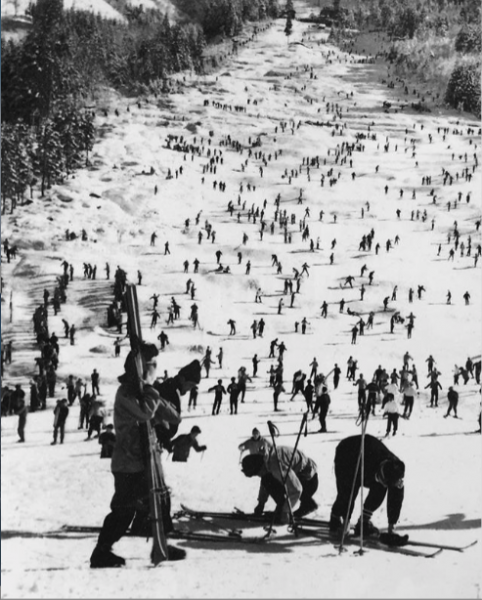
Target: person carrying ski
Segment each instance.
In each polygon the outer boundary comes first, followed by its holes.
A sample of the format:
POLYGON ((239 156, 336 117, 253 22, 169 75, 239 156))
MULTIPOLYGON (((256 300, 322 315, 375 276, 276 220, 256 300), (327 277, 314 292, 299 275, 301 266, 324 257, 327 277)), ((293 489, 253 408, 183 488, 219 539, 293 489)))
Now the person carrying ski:
POLYGON ((365 500, 362 513, 355 527, 355 535, 359 535, 362 523, 364 535, 369 536, 378 536, 378 530, 371 522, 372 515, 381 505, 387 496, 388 533, 393 533, 394 528, 399 519, 404 497, 404 486, 405 464, 396 456, 379 440, 373 436, 366 434, 353 436, 344 439, 337 445, 335 453, 335 471, 337 490, 337 496, 331 510, 330 525, 330 532, 337 533, 342 531, 344 525, 348 526, 353 510, 356 498, 361 485, 370 490, 365 500), (364 470, 362 479, 358 459, 361 449, 362 437, 364 437, 364 470))
MULTIPOLYGON (((162 421, 177 424, 182 420, 179 413, 168 401, 163 399, 153 386, 156 376, 158 348, 153 344, 143 343, 140 350, 143 368, 143 391, 139 391, 137 370, 134 352, 130 352, 124 364, 124 374, 119 377, 120 386, 117 391, 114 406, 114 423, 117 439, 114 449, 111 467, 114 477, 115 492, 111 502, 111 511, 105 519, 95 547, 90 559, 90 568, 106 568, 125 566, 125 560, 112 552, 112 545, 125 535, 139 508, 149 495, 148 483, 141 431, 139 424, 153 420, 154 424, 162 421)), ((170 560, 177 560, 185 558, 185 551, 172 546, 168 546, 170 560)), ((162 513, 166 534, 173 529, 169 510, 163 510, 162 513)), ((183 379, 181 393, 187 392, 189 381, 183 379)))
POLYGON ((286 523, 289 519, 290 511, 299 503, 299 508, 292 513, 296 517, 302 517, 314 511, 318 506, 313 497, 318 488, 318 476, 316 463, 299 450, 286 446, 278 446, 276 450, 272 447, 267 455, 253 454, 244 457, 242 461, 242 471, 246 477, 260 476, 262 485, 258 497, 258 503, 255 509, 257 514, 261 514, 269 497, 272 497, 276 504, 275 515, 275 523, 286 523))

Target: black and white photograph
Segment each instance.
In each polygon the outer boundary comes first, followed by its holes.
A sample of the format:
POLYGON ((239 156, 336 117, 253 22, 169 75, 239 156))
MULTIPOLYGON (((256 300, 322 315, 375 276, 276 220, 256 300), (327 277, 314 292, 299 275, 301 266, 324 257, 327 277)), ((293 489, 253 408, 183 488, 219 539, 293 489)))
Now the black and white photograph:
POLYGON ((481 6, 478 0, 7 0, 1 4, 1 597, 15 599, 129 599, 482 598, 482 527, 481 358, 482 347, 481 114, 481 6))

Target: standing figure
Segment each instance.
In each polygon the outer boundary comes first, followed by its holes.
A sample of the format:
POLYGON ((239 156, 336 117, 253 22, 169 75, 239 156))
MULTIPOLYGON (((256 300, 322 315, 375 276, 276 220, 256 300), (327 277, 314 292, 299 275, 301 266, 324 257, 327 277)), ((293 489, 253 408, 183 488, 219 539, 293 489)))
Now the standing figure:
MULTIPOLYGON (((137 370, 134 354, 130 352, 125 363, 125 373, 119 378, 120 386, 117 391, 114 406, 114 424, 117 438, 112 458, 112 470, 114 477, 115 492, 111 502, 111 511, 105 519, 94 550, 90 559, 91 568, 119 567, 125 565, 125 560, 112 552, 112 545, 124 536, 139 508, 145 501, 149 494, 145 460, 143 449, 140 425, 154 419, 178 425, 181 419, 177 410, 167 401, 162 399, 153 386, 156 376, 156 357, 158 353, 157 346, 144 343, 141 347, 141 356, 144 369, 143 376, 143 391, 139 393, 137 370)), ((166 502, 162 515, 165 533, 169 533, 173 528, 169 513, 170 505, 166 502)), ((185 558, 185 552, 172 546, 168 548, 170 561, 185 558)), ((180 383, 181 387, 180 392, 185 393, 189 388, 188 381, 183 388, 184 378, 180 383)))
POLYGON ((69 413, 69 409, 67 403, 67 399, 63 398, 65 399, 58 400, 56 406, 54 410, 54 423, 53 440, 51 445, 55 445, 57 442, 57 438, 60 431, 60 442, 62 445, 64 441, 65 429, 65 424, 69 413))
POLYGON ((214 391, 215 393, 213 405, 212 410, 212 415, 218 415, 220 411, 221 403, 222 403, 223 395, 227 393, 226 390, 222 384, 222 380, 219 379, 217 384, 208 389, 208 392, 214 391))

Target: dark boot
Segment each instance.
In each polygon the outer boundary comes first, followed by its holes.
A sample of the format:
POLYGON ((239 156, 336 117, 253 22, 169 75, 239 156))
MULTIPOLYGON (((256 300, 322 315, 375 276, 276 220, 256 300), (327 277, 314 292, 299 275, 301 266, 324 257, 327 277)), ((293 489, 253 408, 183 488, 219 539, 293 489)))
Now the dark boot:
MULTIPOLYGON (((379 530, 372 524, 371 520, 363 520, 363 535, 366 537, 379 537, 379 530)), ((361 530, 361 520, 360 518, 354 529, 354 536, 356 537, 360 536, 361 530)))
POLYGON ((186 551, 182 549, 175 546, 169 545, 168 546, 168 559, 169 561, 173 561, 182 560, 186 558, 186 551))
POLYGON ((341 533, 343 530, 343 523, 341 517, 337 517, 332 514, 330 519, 329 526, 330 533, 341 533))
POLYGON ((316 510, 318 507, 317 503, 311 498, 304 503, 300 505, 300 506, 293 514, 293 516, 297 518, 301 518, 310 513, 316 510))
POLYGON ((95 548, 91 556, 90 561, 90 568, 115 568, 120 567, 125 565, 125 560, 121 557, 114 554, 111 549, 105 546, 99 546, 98 544, 95 548))

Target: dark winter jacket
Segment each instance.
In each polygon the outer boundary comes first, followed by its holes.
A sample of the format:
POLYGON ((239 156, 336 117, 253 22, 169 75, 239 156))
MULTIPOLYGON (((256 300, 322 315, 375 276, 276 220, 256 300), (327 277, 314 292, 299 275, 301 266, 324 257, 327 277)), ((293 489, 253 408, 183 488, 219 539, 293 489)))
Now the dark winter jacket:
POLYGON ((116 434, 116 442, 112 458, 111 470, 115 473, 136 473, 145 470, 144 454, 141 435, 140 425, 154 418, 178 424, 181 419, 178 412, 174 409, 170 403, 160 397, 158 393, 152 386, 146 385, 141 396, 134 386, 123 382, 117 390, 114 406, 114 426, 116 434), (139 398, 142 402, 142 407, 139 398))
POLYGON ((69 407, 64 404, 58 403, 54 409, 54 426, 60 426, 65 423, 69 413, 69 407))
POLYGON ((328 393, 325 392, 320 395, 317 399, 315 405, 314 412, 316 413, 320 411, 325 409, 327 410, 328 409, 331 402, 331 399, 328 393))
POLYGON ((197 439, 190 434, 184 434, 180 435, 172 441, 173 454, 172 459, 175 462, 187 462, 189 455, 192 447, 196 452, 201 452, 208 448, 204 445, 199 445, 197 439))
MULTIPOLYGON (((394 459, 399 460, 381 441, 366 433, 365 438, 364 469, 363 486, 369 488, 371 493, 379 495, 382 502, 388 490, 387 501, 387 507, 388 523, 393 524, 398 522, 404 497, 404 487, 389 486, 388 488, 376 480, 376 476, 380 469, 382 462, 388 459, 394 459)), ((357 435, 346 438, 339 443, 335 452, 335 471, 337 482, 338 489, 346 482, 349 490, 353 481, 361 445, 361 435, 357 435)))
POLYGON ((102 446, 101 451, 100 458, 111 458, 113 454, 114 446, 115 448, 116 437, 113 431, 107 430, 100 434, 99 438, 99 442, 102 446))

